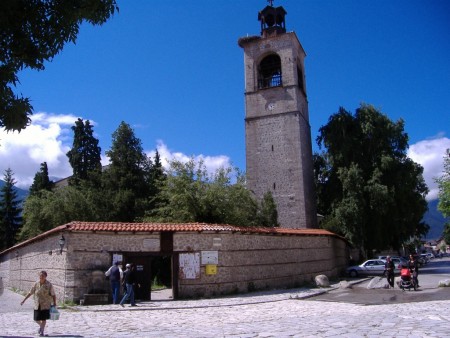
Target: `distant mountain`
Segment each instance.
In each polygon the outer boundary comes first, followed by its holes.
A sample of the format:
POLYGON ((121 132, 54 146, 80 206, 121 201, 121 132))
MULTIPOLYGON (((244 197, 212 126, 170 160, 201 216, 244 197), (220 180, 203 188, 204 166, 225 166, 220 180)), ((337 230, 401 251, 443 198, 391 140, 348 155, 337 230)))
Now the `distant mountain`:
MULTIPOLYGON (((19 199, 23 201, 29 194, 29 191, 27 190, 21 189, 17 187, 14 187, 14 189, 17 193, 18 200, 19 199)), ((0 190, 6 183, 2 180, 0 180, 0 190)))
POLYGON ((437 239, 442 236, 443 230, 445 225, 450 219, 444 218, 441 212, 437 210, 437 207, 439 200, 436 199, 428 202, 428 206, 429 210, 425 214, 423 220, 426 223, 431 227, 425 239, 437 239))

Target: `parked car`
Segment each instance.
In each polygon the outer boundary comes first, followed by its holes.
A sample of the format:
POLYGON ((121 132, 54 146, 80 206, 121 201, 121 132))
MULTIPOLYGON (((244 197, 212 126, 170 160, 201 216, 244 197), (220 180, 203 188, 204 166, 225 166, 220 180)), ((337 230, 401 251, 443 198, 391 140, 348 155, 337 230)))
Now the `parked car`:
POLYGON ((432 253, 426 253, 426 255, 428 258, 430 260, 435 258, 435 255, 432 253))
POLYGON ((391 257, 391 259, 394 263, 395 267, 395 272, 397 272, 401 270, 402 266, 408 266, 409 263, 408 260, 407 260, 402 257, 391 257))
POLYGON ((385 260, 377 259, 370 259, 359 265, 351 266, 346 269, 347 274, 351 276, 352 277, 356 277, 360 275, 381 275, 384 273, 385 267, 385 260))
POLYGON ((429 261, 429 259, 427 255, 427 254, 420 254, 420 255, 419 257, 423 259, 425 262, 426 265, 429 261))
MULTIPOLYGON (((390 256, 392 261, 394 262, 396 272, 399 272, 402 266, 405 265, 405 267, 408 263, 408 260, 402 257, 398 256, 390 256)), ((378 256, 377 259, 386 261, 387 256, 378 256)))

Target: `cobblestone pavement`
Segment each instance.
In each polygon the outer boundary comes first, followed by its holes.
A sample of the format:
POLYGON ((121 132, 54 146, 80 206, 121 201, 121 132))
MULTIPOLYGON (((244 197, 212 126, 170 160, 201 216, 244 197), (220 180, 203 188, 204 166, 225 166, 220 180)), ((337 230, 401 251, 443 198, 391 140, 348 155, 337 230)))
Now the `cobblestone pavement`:
MULTIPOLYGON (((224 298, 200 300, 176 301, 158 301, 139 303, 137 307, 121 307, 117 305, 89 306, 77 306, 60 310, 61 316, 59 321, 48 321, 46 332, 49 337, 339 337, 448 337, 450 330, 450 301, 437 301, 369 306, 346 303, 329 303, 303 299, 325 291, 321 289, 306 289, 263 292, 224 298)), ((32 303, 29 299, 21 308, 19 304, 23 297, 6 289, 0 299, 0 337, 32 337, 36 336, 38 326, 32 321, 32 303)))

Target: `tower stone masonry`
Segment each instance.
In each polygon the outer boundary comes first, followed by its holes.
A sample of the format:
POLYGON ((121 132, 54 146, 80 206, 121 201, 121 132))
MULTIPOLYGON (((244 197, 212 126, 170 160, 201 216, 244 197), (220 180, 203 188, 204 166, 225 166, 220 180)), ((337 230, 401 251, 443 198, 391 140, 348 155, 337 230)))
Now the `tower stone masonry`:
POLYGON ((286 12, 283 7, 275 7, 269 5, 259 12, 258 19, 261 24, 261 35, 240 38, 237 44, 244 49, 245 85, 245 96, 246 170, 248 187, 260 201, 269 190, 272 194, 277 205, 279 225, 285 228, 317 228, 316 200, 314 186, 311 136, 304 67, 305 52, 294 32, 286 32, 285 23, 286 12))

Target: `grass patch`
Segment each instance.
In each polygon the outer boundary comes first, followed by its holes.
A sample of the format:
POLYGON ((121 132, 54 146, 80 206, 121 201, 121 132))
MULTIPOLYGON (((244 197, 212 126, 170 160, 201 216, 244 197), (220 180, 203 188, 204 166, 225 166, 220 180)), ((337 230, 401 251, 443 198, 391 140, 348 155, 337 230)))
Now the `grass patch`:
POLYGON ((152 282, 151 286, 151 290, 154 291, 165 289, 168 288, 160 281, 159 280, 155 275, 155 277, 152 282))

